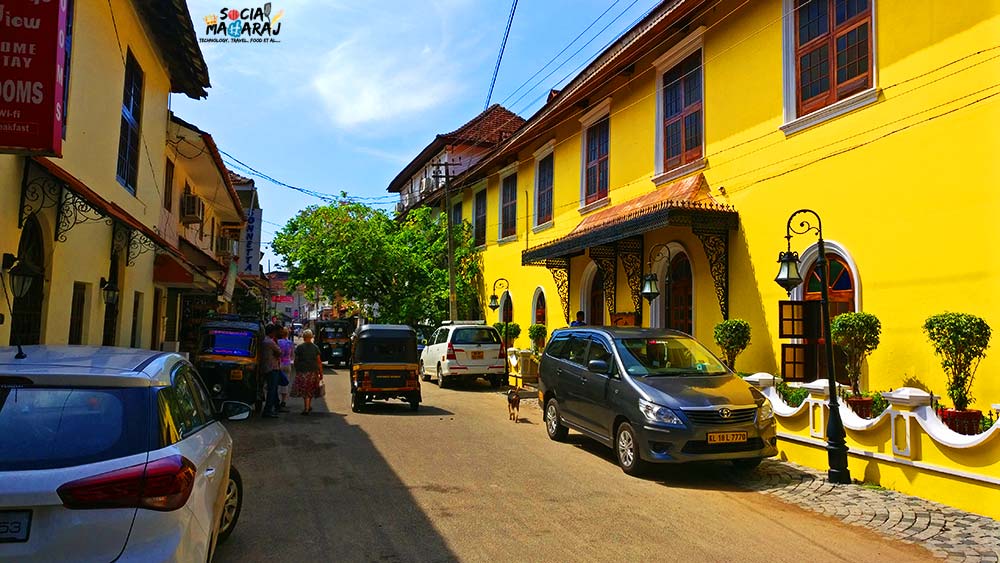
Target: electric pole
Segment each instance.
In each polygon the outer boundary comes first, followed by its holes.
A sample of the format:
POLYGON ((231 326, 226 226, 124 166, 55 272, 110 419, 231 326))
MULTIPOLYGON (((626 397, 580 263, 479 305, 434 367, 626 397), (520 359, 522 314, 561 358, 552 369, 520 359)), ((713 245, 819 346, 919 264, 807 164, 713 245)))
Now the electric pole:
POLYGON ((451 321, 456 321, 458 316, 457 309, 457 297, 455 279, 454 248, 454 243, 452 234, 453 230, 453 221, 450 197, 450 184, 451 176, 450 167, 459 165, 459 162, 448 162, 446 155, 442 161, 434 164, 435 169, 444 167, 444 174, 433 174, 433 179, 444 178, 444 183, 445 193, 443 201, 443 210, 446 215, 447 222, 448 263, 449 285, 449 316, 451 321))

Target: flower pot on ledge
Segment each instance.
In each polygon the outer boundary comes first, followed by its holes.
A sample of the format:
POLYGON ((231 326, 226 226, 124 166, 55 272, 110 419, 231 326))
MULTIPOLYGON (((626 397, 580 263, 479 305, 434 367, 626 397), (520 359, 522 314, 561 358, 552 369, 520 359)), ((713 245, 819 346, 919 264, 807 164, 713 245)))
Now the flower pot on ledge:
POLYGON ((872 418, 873 404, 873 398, 869 397, 848 397, 846 400, 848 407, 861 418, 868 419, 872 418))
POLYGON ((951 429, 957 433, 967 435, 980 434, 982 415, 982 411, 978 410, 966 410, 962 411, 953 409, 939 409, 938 414, 942 421, 951 429))

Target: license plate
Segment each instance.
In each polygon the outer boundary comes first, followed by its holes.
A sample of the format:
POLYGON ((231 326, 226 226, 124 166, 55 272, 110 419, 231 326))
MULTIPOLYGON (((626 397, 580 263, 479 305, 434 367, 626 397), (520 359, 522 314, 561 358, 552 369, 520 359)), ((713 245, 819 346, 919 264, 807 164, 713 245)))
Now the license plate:
POLYGON ((22 542, 27 541, 28 537, 31 519, 31 511, 0 511, 0 542, 22 542))
POLYGON ((230 371, 230 380, 242 380, 243 378, 243 371, 238 369, 235 369, 230 371))
POLYGON ((747 432, 743 431, 739 432, 723 432, 707 433, 707 440, 708 444, 716 444, 735 443, 746 442, 748 438, 747 432))
POLYGON ((471 354, 471 359, 476 360, 482 360, 484 357, 484 352, 482 351, 472 351, 471 354))

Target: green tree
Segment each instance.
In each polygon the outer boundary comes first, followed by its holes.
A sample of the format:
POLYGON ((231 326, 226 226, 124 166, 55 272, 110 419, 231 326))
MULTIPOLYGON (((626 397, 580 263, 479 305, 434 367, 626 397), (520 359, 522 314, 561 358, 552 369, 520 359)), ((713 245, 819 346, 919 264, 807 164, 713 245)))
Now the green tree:
POLYGON ((879 319, 872 314, 861 312, 848 312, 839 315, 832 320, 830 330, 833 341, 845 352, 847 357, 846 370, 851 382, 853 395, 861 397, 860 382, 863 362, 867 356, 877 348, 880 342, 880 335, 881 327, 879 319))
POLYGON ((949 312, 930 316, 925 322, 923 327, 935 349, 935 353, 941 357, 941 362, 948 379, 948 394, 954 403, 955 410, 965 410, 972 401, 971 392, 972 381, 981 359, 985 357, 991 335, 991 329, 985 320, 975 315, 949 312))
MULTIPOLYGON (((447 232, 446 217, 428 208, 415 208, 400 222, 384 212, 358 203, 342 202, 324 206, 312 206, 303 210, 276 234, 272 247, 289 266, 289 286, 303 284, 309 287, 320 287, 328 296, 337 293, 350 299, 379 304, 379 322, 413 324, 426 321, 437 323, 448 316, 447 232)), ((461 313, 472 318, 479 318, 478 291, 481 267, 479 257, 472 243, 472 234, 468 223, 453 228, 456 251, 456 287, 461 313)))
POLYGON ((751 327, 747 321, 740 319, 730 319, 721 322, 714 327, 714 338, 716 343, 723 351, 726 358, 726 363, 730 369, 735 370, 735 362, 738 355, 748 347, 751 341, 751 327))

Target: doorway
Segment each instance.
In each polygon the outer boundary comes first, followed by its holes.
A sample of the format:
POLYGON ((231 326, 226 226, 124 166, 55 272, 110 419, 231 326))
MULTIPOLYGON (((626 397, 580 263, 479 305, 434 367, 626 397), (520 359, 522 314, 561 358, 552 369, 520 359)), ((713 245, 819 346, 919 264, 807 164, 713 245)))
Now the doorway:
POLYGON ((34 213, 25 220, 19 243, 17 257, 20 265, 33 273, 33 279, 26 294, 22 297, 12 296, 11 327, 10 344, 34 345, 41 343, 42 323, 42 314, 44 298, 44 279, 45 249, 40 225, 34 213))
POLYGON ((669 277, 671 281, 665 304, 664 316, 666 328, 675 329, 691 335, 693 328, 693 281, 690 261, 685 253, 679 253, 671 258, 669 277))

